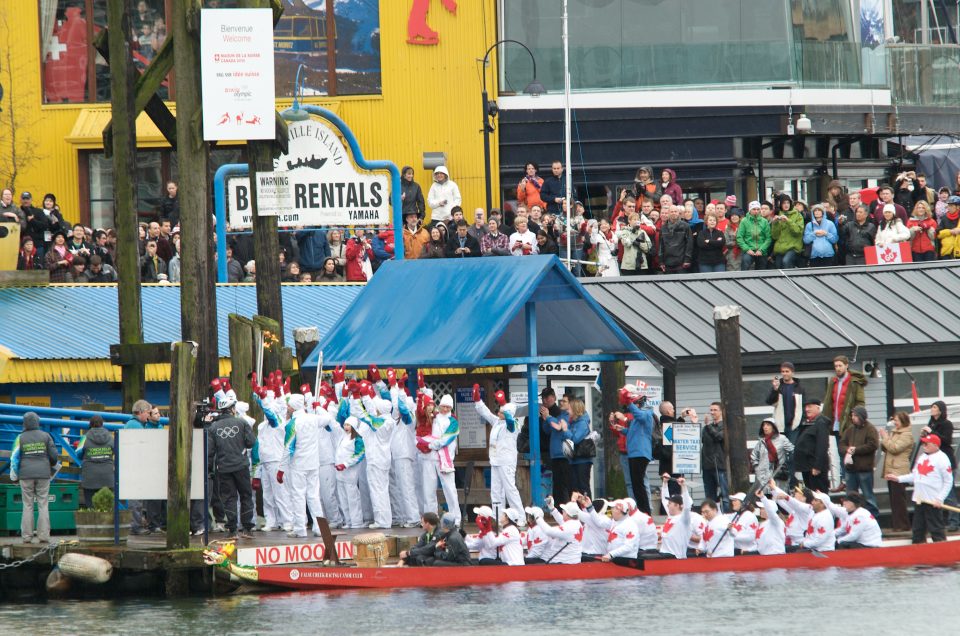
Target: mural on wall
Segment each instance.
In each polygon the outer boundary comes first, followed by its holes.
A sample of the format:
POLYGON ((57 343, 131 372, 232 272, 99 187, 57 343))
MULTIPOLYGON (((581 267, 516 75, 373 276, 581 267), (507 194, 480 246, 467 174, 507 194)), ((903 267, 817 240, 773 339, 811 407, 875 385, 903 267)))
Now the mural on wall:
MULTIPOLYGON (((420 45, 435 45, 439 43, 439 36, 437 32, 431 29, 427 22, 427 14, 429 10, 431 0, 413 0, 408 20, 408 43, 420 45)), ((441 0, 442 6, 449 12, 455 15, 457 8, 456 0, 441 0)))
POLYGON ((292 97, 299 64, 305 65, 304 95, 349 95, 380 94, 382 90, 380 52, 379 0, 282 0, 283 14, 274 31, 276 97, 292 97), (330 3, 333 7, 333 32, 328 32, 327 8, 330 3), (332 75, 328 57, 332 53, 335 71, 332 75))

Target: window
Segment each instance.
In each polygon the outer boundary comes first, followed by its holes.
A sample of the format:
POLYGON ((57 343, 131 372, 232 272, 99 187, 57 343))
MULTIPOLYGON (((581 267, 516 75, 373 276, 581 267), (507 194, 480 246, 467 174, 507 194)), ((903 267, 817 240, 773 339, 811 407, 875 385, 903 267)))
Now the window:
MULTIPOLYGON (((766 404, 766 399, 772 387, 771 383, 773 374, 744 375, 744 408, 747 424, 747 432, 748 438, 758 430, 763 419, 772 415, 774 410, 772 406, 766 404)), ((803 385, 804 397, 820 399, 825 395, 828 380, 834 376, 833 370, 797 373, 793 376, 803 385)))
POLYGON ((960 400, 960 365, 943 365, 934 367, 928 366, 895 367, 893 375, 894 389, 894 407, 898 410, 912 411, 913 407, 911 384, 907 371, 914 377, 921 409, 927 408, 936 400, 956 401, 960 400))
MULTIPOLYGON (((49 104, 64 103, 107 102, 110 98, 110 71, 105 59, 96 52, 93 45, 94 38, 107 26, 107 0, 40 0, 40 33, 44 102, 49 104)), ((138 70, 143 71, 165 40, 167 31, 163 0, 129 0, 131 12, 132 57, 138 70)), ((168 98, 165 85, 160 91, 161 97, 168 98)))

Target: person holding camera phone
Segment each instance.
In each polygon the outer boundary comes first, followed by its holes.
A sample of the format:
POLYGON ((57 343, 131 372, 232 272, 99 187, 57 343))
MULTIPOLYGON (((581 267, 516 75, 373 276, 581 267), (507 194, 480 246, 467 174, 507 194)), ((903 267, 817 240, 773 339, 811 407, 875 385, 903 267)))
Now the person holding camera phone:
POLYGON ((541 199, 541 192, 544 182, 543 178, 537 175, 539 168, 537 164, 533 162, 528 162, 525 166, 524 174, 517 187, 517 198, 519 203, 523 205, 530 206, 536 205, 543 209, 547 208, 547 204, 541 199))

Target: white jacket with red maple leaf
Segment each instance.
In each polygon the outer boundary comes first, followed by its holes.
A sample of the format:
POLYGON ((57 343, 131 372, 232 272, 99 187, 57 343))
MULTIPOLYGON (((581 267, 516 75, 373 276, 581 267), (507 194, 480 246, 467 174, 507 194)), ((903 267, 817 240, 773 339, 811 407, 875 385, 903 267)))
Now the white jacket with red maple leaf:
POLYGON ((542 559, 546 560, 553 553, 547 554, 546 550, 550 543, 550 541, 538 526, 535 525, 528 527, 525 534, 526 559, 542 559))
POLYGON ((581 553, 587 555, 602 555, 607 553, 608 531, 613 521, 608 517, 599 515, 591 505, 587 510, 581 509, 580 517, 584 530, 581 545, 581 553))
POLYGON ((788 516, 785 522, 786 545, 800 545, 813 515, 812 506, 789 495, 780 488, 776 488, 774 492, 778 505, 786 511, 788 516), (782 496, 788 499, 778 499, 782 496))
MULTIPOLYGON (((565 564, 577 564, 581 562, 581 543, 583 536, 583 526, 578 519, 570 519, 563 522, 561 516, 557 527, 550 527, 542 518, 537 520, 537 526, 545 535, 551 539, 545 552, 541 557, 550 563, 565 564)), ((560 515, 554 508, 553 512, 555 519, 560 515)))
POLYGON ((802 544, 804 548, 822 552, 835 550, 835 523, 833 515, 829 509, 826 509, 814 514, 807 528, 807 531, 802 544))
POLYGON ((509 566, 520 565, 524 565, 524 556, 520 533, 519 529, 515 526, 509 525, 500 532, 491 542, 498 549, 500 558, 504 564, 509 566))
POLYGON ((635 522, 630 516, 625 516, 610 529, 608 533, 608 540, 606 553, 612 558, 616 557, 635 558, 638 554, 639 549, 638 542, 638 538, 639 532, 635 522))
POLYGON ((735 522, 731 532, 734 536, 734 542, 735 548, 745 552, 757 552, 757 545, 756 532, 759 527, 759 523, 756 515, 752 512, 746 509, 735 522))
POLYGON ((857 508, 853 513, 847 513, 846 509, 835 504, 830 504, 830 510, 840 522, 840 528, 836 531, 837 544, 844 544, 857 543, 867 547, 882 547, 882 532, 877 521, 869 511, 862 507, 857 508))
POLYGON ((778 514, 777 504, 772 500, 762 496, 759 501, 766 511, 767 519, 756 531, 757 549, 760 555, 785 554, 785 526, 778 514))
POLYGON ((652 517, 639 510, 635 510, 631 516, 635 523, 638 529, 638 550, 656 550, 658 546, 659 535, 658 534, 656 524, 652 517))
POLYGON ((934 453, 918 455, 911 473, 897 477, 900 483, 913 484, 914 488, 912 500, 916 503, 920 503, 925 500, 944 501, 953 485, 952 469, 948 457, 939 450, 934 453))
POLYGON ((732 520, 731 515, 717 513, 706 525, 703 531, 699 549, 709 557, 734 557, 734 531, 726 531, 732 520))
MULTIPOLYGON (((685 487, 682 490, 683 506, 680 514, 668 516, 661 530, 661 542, 660 553, 673 555, 676 559, 685 559, 691 534, 691 510, 693 502, 685 487)), ((667 489, 663 488, 662 506, 667 510, 668 496, 667 489)))

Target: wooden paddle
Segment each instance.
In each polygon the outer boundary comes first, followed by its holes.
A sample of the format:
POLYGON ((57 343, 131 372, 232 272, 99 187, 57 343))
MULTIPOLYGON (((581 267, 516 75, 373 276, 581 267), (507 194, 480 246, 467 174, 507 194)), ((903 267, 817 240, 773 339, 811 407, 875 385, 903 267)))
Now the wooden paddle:
MULTIPOLYGON (((940 504, 939 508, 949 511, 954 512, 960 513, 960 507, 956 507, 944 504, 940 504)), ((933 507, 937 507, 933 501, 927 500, 921 500, 921 503, 933 506, 933 507)))
POLYGON ((331 560, 338 566, 340 562, 336 548, 335 538, 330 529, 328 522, 325 517, 315 517, 317 528, 319 529, 323 541, 326 560, 331 560))

